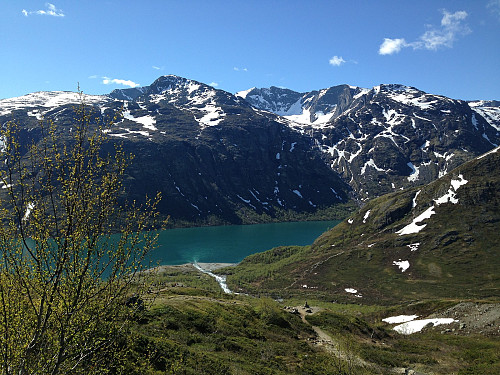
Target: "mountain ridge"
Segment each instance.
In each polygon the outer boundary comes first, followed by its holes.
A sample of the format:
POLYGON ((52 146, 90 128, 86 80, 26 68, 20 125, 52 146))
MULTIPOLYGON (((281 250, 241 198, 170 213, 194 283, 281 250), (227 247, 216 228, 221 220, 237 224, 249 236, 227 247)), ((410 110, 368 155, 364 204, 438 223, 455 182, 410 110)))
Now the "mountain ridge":
POLYGON ((138 167, 133 166, 128 193, 135 198, 146 192, 151 195, 154 189, 162 190, 169 201, 162 209, 187 223, 245 223, 303 217, 354 199, 360 204, 380 195, 428 183, 461 164, 500 144, 500 109, 495 101, 466 102, 430 94, 408 86, 392 84, 366 89, 344 85, 303 93, 277 87, 266 89, 251 89, 235 95, 196 81, 172 75, 158 77, 150 86, 113 90, 110 94, 97 96, 66 92, 39 92, 16 98, 0 100, 0 123, 17 118, 31 138, 36 137, 37 122, 44 117, 62 122, 62 129, 69 129, 72 107, 82 99, 97 112, 102 120, 112 118, 121 111, 121 118, 105 131, 111 143, 124 142, 137 157, 138 167), (144 181, 152 181, 146 189, 139 186, 144 181))
MULTIPOLYGON (((172 76, 161 77, 146 89, 133 91, 137 96, 133 101, 116 99, 106 96, 82 96, 101 120, 111 119, 121 111, 121 116, 104 130, 109 148, 114 144, 122 144, 125 151, 136 155, 125 180, 126 198, 140 201, 145 195, 152 196, 159 190, 164 197, 158 209, 165 215, 170 215, 176 225, 235 224, 324 217, 323 211, 340 210, 335 206, 347 204, 349 187, 323 163, 317 151, 310 148, 307 140, 299 133, 279 121, 277 116, 253 109, 249 104, 231 94, 194 81, 172 76)), ((62 95, 54 106, 49 106, 46 99, 60 94, 42 93, 35 100, 31 97, 0 101, 0 123, 14 119, 21 125, 22 139, 37 141, 40 137, 38 121, 43 117, 55 120, 61 132, 62 142, 70 135, 74 104, 80 98, 76 93, 62 95)), ((118 93, 129 97, 130 91, 118 93)))
MULTIPOLYGON (((338 112, 338 107, 328 113, 318 112, 325 121, 294 122, 296 118, 310 118, 311 111, 308 103, 302 102, 300 115, 284 116, 294 128, 310 136, 321 151, 326 162, 346 180, 357 194, 358 199, 362 201, 399 189, 427 183, 443 175, 449 170, 499 144, 500 140, 500 108, 494 106, 496 102, 468 102, 426 93, 413 87, 397 84, 387 84, 368 89, 348 87, 356 94, 340 96, 345 100, 343 111, 338 112)), ((268 110, 273 108, 259 106, 265 101, 252 99, 251 91, 245 96, 253 105, 268 110)), ((317 97, 325 90, 311 92, 302 96, 317 97)), ((337 90, 343 88, 346 93, 345 85, 340 85, 337 90)))

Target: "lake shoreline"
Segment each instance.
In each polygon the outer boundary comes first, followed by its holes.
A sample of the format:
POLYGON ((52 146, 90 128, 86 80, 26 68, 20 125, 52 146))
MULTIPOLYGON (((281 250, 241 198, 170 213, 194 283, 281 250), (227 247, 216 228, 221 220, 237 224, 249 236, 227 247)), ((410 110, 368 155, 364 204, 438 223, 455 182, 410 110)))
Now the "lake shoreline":
MULTIPOLYGON (((160 273, 168 269, 175 268, 192 268, 196 269, 193 263, 182 263, 184 264, 170 265, 161 265, 146 269, 141 272, 148 273, 160 273)), ((213 271, 222 268, 234 266, 238 265, 240 263, 211 262, 207 263, 203 262, 196 262, 199 266, 205 270, 209 271, 213 271)))
POLYGON ((247 256, 272 249, 279 246, 303 246, 312 244, 321 234, 337 225, 340 221, 308 221, 310 222, 280 223, 211 227, 189 228, 175 229, 160 231, 156 248, 148 254, 147 262, 153 267, 157 265, 183 265, 193 263, 206 264, 206 269, 213 270, 240 262, 247 256))

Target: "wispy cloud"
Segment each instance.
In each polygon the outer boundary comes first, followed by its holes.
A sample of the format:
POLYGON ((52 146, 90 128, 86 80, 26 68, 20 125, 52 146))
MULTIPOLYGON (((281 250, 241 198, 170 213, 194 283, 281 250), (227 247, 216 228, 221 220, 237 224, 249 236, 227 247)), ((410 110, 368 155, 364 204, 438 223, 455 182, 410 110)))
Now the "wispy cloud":
POLYGON ((101 77, 103 78, 102 83, 106 85, 112 84, 116 84, 126 86, 133 88, 140 86, 141 85, 130 80, 116 79, 112 79, 108 77, 101 77))
POLYGON ((493 15, 495 15, 500 21, 500 0, 490 0, 488 4, 487 3, 487 7, 493 15))
POLYGON ((451 48, 458 36, 467 34, 471 32, 470 29, 464 22, 468 15, 466 11, 458 11, 454 13, 443 10, 443 16, 439 27, 429 26, 427 31, 419 37, 419 39, 413 42, 408 42, 403 38, 398 38, 394 39, 388 38, 384 38, 384 42, 379 46, 379 54, 384 55, 390 55, 400 52, 402 48, 411 47, 414 49, 419 49, 436 50, 442 47, 446 47, 451 48))
POLYGON ((156 70, 161 70, 164 68, 162 67, 154 66, 153 64, 152 68, 156 70))
POLYGON ((219 84, 216 82, 211 82, 209 85, 213 87, 217 87, 219 84))
POLYGON ((57 8, 54 4, 50 3, 45 3, 46 9, 42 10, 30 11, 28 11, 24 9, 21 11, 23 15, 27 17, 30 15, 41 15, 57 17, 64 17, 65 15, 63 11, 63 10, 57 8))
POLYGON ((92 75, 87 78, 91 79, 95 79, 99 76, 96 75, 92 75))
POLYGON ((233 70, 236 71, 242 71, 246 72, 249 70, 246 68, 233 67, 233 70))
POLYGON ((336 56, 336 55, 329 60, 329 64, 335 66, 339 66, 347 62, 340 56, 336 56))

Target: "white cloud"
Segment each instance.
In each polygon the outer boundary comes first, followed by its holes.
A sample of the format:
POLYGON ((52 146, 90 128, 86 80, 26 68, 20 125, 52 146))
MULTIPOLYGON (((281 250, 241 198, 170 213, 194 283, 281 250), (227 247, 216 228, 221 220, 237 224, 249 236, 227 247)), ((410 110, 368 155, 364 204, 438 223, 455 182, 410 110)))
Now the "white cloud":
POLYGON ((340 56, 334 56, 329 60, 329 64, 333 65, 334 66, 339 66, 344 63, 347 62, 340 56))
POLYGON ((92 75, 87 78, 91 79, 96 79, 97 77, 97 75, 92 75))
POLYGON ((113 79, 106 77, 101 77, 103 78, 102 83, 107 85, 110 84, 115 84, 127 86, 133 88, 140 86, 141 85, 130 80, 117 79, 113 79))
POLYGON ((500 0, 492 0, 487 4, 487 8, 500 20, 500 0))
POLYGON ((432 28, 424 33, 420 38, 420 41, 413 43, 413 48, 422 48, 431 50, 435 50, 443 46, 451 48, 458 35, 464 35, 471 32, 468 26, 463 24, 463 22, 468 15, 466 11, 458 11, 452 14, 444 10, 443 13, 443 17, 441 21, 441 28, 432 28))
POLYGON ((405 40, 404 38, 392 39, 388 38, 384 38, 384 42, 381 45, 379 49, 379 54, 384 55, 388 55, 392 54, 397 53, 404 47, 408 45, 405 40))
POLYGON ((212 82, 208 85, 215 87, 217 87, 219 84, 216 82, 212 82))
POLYGON ((233 70, 236 71, 242 71, 246 72, 249 70, 246 68, 233 67, 233 70))
POLYGON ((389 38, 384 38, 384 42, 379 46, 379 54, 384 55, 388 55, 400 52, 401 49, 405 47, 411 47, 414 49, 419 49, 436 50, 442 47, 446 47, 451 48, 458 35, 465 35, 471 32, 470 28, 462 22, 469 16, 466 11, 458 11, 452 14, 445 10, 444 9, 440 27, 429 26, 429 28, 424 34, 419 37, 419 40, 409 43, 406 42, 404 38, 391 39, 389 38))
POLYGON ((444 10, 443 13, 444 13, 443 17, 441 21, 441 25, 445 27, 455 27, 459 26, 460 21, 464 20, 468 15, 467 12, 463 11, 458 11, 452 14, 444 10))
POLYGON ((20 12, 22 12, 24 16, 33 15, 31 14, 38 15, 44 15, 58 17, 63 17, 65 16, 64 12, 60 9, 57 9, 57 8, 54 4, 50 3, 45 3, 46 9, 44 10, 28 11, 24 9, 20 12))
POLYGON ((152 68, 156 70, 160 70, 163 68, 156 66, 153 65, 152 68))

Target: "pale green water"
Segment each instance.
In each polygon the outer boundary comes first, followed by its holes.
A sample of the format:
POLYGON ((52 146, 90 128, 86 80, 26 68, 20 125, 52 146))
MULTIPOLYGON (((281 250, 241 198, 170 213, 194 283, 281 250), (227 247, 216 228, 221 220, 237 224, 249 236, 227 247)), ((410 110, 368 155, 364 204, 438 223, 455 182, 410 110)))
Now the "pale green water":
POLYGON ((222 226, 193 228, 171 229, 162 231, 159 238, 159 246, 151 255, 153 263, 159 262, 164 265, 172 265, 196 262, 210 262, 233 263, 239 262, 248 255, 270 249, 277 246, 288 245, 309 245, 320 235, 325 231, 334 227, 340 221, 313 221, 309 222, 275 223, 267 224, 222 226))

